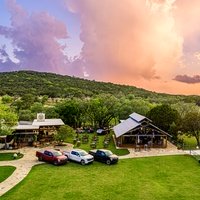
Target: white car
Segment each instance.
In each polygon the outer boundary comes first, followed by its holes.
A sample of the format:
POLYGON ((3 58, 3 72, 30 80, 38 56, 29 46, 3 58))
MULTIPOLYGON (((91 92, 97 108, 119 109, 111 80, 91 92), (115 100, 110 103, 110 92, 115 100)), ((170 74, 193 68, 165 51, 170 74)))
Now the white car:
POLYGON ((91 163, 94 161, 94 157, 86 152, 85 150, 78 149, 74 149, 68 152, 69 151, 63 151, 64 155, 68 157, 68 159, 73 161, 81 163, 83 165, 91 163))

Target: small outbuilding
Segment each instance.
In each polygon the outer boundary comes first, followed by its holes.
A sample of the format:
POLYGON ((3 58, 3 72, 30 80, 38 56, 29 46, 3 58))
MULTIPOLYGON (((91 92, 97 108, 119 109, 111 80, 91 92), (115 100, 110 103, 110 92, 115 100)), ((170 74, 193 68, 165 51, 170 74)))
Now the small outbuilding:
POLYGON ((24 122, 19 122, 17 126, 13 127, 14 131, 13 134, 15 137, 15 139, 18 144, 18 146, 30 146, 35 142, 37 141, 41 143, 47 142, 51 142, 53 139, 54 134, 56 134, 60 126, 65 125, 63 121, 60 119, 46 119, 44 113, 38 113, 37 116, 37 120, 36 118, 33 122, 29 122, 23 121, 24 122))
POLYGON ((153 125, 151 120, 146 117, 141 115, 134 112, 130 116, 129 114, 129 118, 125 120, 121 120, 121 123, 113 127, 114 132, 115 136, 116 145, 120 147, 142 147, 161 148, 165 148, 167 147, 167 143, 168 137, 171 137, 171 135, 160 129, 157 126, 153 125))

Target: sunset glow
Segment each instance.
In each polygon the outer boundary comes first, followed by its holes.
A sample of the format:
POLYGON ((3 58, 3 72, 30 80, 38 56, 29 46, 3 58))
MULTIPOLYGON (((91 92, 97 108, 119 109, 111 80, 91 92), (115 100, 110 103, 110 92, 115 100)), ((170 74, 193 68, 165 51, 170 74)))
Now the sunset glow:
POLYGON ((0 7, 1 11, 0 18, 0 71, 27 70, 31 70, 53 72, 61 74, 72 75, 93 80, 109 82, 132 85, 141 88, 157 92, 176 94, 196 94, 200 95, 200 23, 200 0, 143 0, 103 0, 99 1, 89 0, 43 0, 42 3, 38 0, 5 0, 0 2, 0 7))

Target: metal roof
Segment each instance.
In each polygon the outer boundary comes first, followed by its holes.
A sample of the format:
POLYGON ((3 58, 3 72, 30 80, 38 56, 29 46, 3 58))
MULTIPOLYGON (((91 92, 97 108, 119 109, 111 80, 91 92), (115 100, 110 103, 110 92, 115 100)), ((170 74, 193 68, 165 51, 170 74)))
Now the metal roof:
MULTIPOLYGON (((148 120, 146 121, 151 122, 151 120, 147 118, 146 117, 136 113, 132 113, 133 114, 129 115, 129 118, 128 119, 124 120, 120 123, 117 125, 113 127, 114 132, 116 136, 117 137, 121 137, 119 136, 123 135, 128 132, 131 131, 131 130, 136 128, 142 126, 143 119, 144 120, 148 120)), ((147 126, 151 126, 156 129, 171 137, 171 135, 167 133, 164 131, 163 131, 154 125, 150 123, 148 123, 149 125, 147 126)))
POLYGON ((35 119, 32 124, 27 123, 27 124, 22 123, 21 125, 20 123, 16 126, 12 127, 12 129, 17 130, 39 130, 40 126, 59 126, 64 125, 63 121, 60 119, 46 119, 43 121, 39 121, 36 119, 35 119))
POLYGON ((143 121, 145 119, 148 121, 152 121, 146 117, 134 112, 135 113, 133 113, 130 115, 128 116, 134 120, 139 123, 143 121))
POLYGON ((64 125, 64 122, 60 119, 46 119, 43 121, 39 121, 36 119, 35 119, 32 124, 32 125, 36 126, 34 125, 39 126, 59 126, 64 125))
POLYGON ((21 125, 32 125, 32 121, 19 121, 18 124, 21 125))
POLYGON ((17 130, 38 130, 39 128, 39 126, 37 125, 20 125, 19 123, 19 125, 12 127, 12 129, 17 130))
POLYGON ((129 119, 125 120, 119 124, 113 127, 116 137, 118 137, 135 128, 141 124, 135 121, 131 118, 127 118, 129 119))

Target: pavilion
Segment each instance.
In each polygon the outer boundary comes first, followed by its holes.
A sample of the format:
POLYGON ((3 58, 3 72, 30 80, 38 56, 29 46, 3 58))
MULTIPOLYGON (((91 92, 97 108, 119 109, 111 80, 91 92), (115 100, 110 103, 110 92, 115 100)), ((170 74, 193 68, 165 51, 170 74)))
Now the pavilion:
POLYGON ((167 141, 169 137, 173 137, 171 135, 160 129, 157 126, 153 125, 151 120, 146 117, 134 112, 130 116, 129 114, 129 118, 125 120, 121 120, 121 123, 113 127, 114 132, 115 136, 116 145, 119 147, 137 147, 166 148, 167 146, 167 141))

